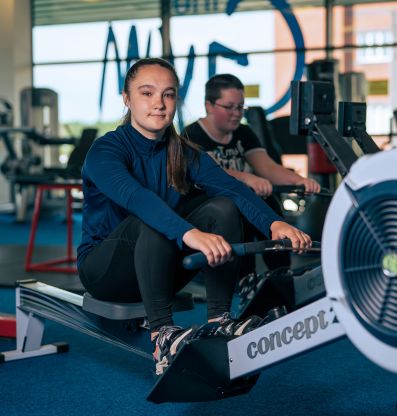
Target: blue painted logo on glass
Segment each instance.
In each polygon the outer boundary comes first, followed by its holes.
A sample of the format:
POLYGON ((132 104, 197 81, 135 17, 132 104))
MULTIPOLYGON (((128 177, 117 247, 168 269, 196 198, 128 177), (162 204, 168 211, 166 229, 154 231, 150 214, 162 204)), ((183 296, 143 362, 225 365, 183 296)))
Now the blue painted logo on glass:
MULTIPOLYGON (((117 83, 119 93, 121 94, 123 86, 124 77, 128 69, 134 61, 142 57, 149 57, 151 45, 151 32, 149 35, 145 52, 142 56, 139 50, 136 26, 132 25, 130 30, 127 54, 125 61, 125 70, 122 72, 121 62, 116 39, 111 25, 110 24, 106 43, 104 60, 101 81, 99 101, 99 107, 102 111, 104 96, 106 69, 109 62, 108 55, 110 46, 114 46, 117 71, 117 83)), ((300 80, 303 74, 305 60, 304 47, 304 39, 297 20, 293 13, 289 4, 284 0, 271 0, 271 4, 281 13, 291 32, 294 40, 296 51, 296 62, 293 80, 300 80)), ((249 56, 245 53, 240 53, 220 43, 213 41, 208 46, 208 78, 216 74, 216 62, 218 56, 230 59, 242 66, 249 66, 249 56)), ((192 80, 195 61, 195 50, 193 44, 189 49, 185 73, 180 85, 178 113, 179 127, 181 130, 184 125, 183 116, 181 108, 186 97, 192 80)), ((183 15, 189 13, 197 13, 199 10, 199 5, 197 0, 173 0, 172 5, 176 15, 183 15)), ((284 94, 271 106, 264 110, 267 115, 279 109, 287 103, 290 98, 290 87, 288 86, 284 94)), ((219 12, 219 4, 217 0, 206 0, 204 3, 204 12, 219 12)), ((228 15, 233 14, 236 10, 238 5, 242 0, 229 0, 226 5, 224 12, 228 15)), ((170 62, 174 64, 174 58, 171 45, 170 46, 171 53, 170 62)))

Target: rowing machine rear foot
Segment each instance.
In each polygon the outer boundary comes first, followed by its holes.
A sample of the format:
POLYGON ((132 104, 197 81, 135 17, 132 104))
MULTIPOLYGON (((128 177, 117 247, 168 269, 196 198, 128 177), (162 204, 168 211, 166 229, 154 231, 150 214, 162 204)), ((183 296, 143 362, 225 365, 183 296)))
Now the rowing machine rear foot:
POLYGON ((217 400, 248 393, 257 381, 259 374, 241 377, 230 381, 227 344, 233 337, 214 336, 189 341, 178 353, 172 364, 158 380, 146 400, 156 403, 173 402, 197 402, 217 400))

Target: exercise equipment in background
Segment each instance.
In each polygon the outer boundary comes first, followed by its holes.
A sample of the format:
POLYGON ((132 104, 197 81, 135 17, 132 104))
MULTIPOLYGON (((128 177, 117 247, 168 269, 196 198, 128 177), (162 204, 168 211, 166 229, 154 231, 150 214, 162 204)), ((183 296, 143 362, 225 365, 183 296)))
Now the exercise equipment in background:
MULTIPOLYGON (((333 160, 341 175, 345 176, 350 167, 360 156, 373 154, 380 151, 374 141, 366 132, 366 103, 354 103, 340 102, 338 114, 338 132, 335 127, 333 113, 333 97, 334 91, 331 83, 308 82, 306 83, 292 83, 292 103, 294 111, 291 121, 291 131, 297 133, 312 134, 324 148, 329 157, 333 160)), ((322 268, 314 263, 309 263, 297 268, 282 268, 260 274, 251 274, 242 279, 239 289, 240 299, 239 309, 241 318, 254 314, 260 314, 278 305, 285 305, 288 311, 292 311, 311 301, 324 295, 325 289, 322 273, 322 268)))
MULTIPOLYGON (((349 102, 365 102, 367 95, 367 85, 364 73, 351 71, 343 73, 339 73, 339 61, 335 59, 322 59, 315 60, 308 64, 306 68, 307 80, 312 81, 328 82, 332 84, 334 89, 334 95, 333 106, 336 114, 338 101, 349 102)), ((329 160, 320 144, 315 140, 309 136, 308 139, 308 152, 309 174, 319 181, 322 186, 329 189, 333 193, 337 187, 340 180, 337 175, 337 171, 331 160, 329 160)))
MULTIPOLYGON (((333 175, 336 171, 335 167, 329 162, 320 145, 312 146, 308 145, 308 137, 304 135, 293 136, 289 130, 290 116, 286 116, 267 120, 264 111, 261 107, 249 107, 246 112, 246 117, 249 124, 260 140, 261 144, 265 148, 272 159, 281 164, 282 160, 282 155, 302 154, 307 155, 308 150, 313 151, 320 149, 321 163, 325 160, 325 165, 332 167, 329 171, 321 164, 321 172, 333 175)), ((302 188, 298 186, 289 186, 285 187, 273 186, 273 193, 275 197, 280 203, 282 213, 286 221, 291 224, 296 226, 306 232, 315 240, 320 240, 326 212, 328 208, 332 195, 327 188, 323 188, 323 191, 317 194, 305 194, 301 192, 302 188)), ((310 157, 309 154, 308 160, 313 162, 314 159, 320 162, 319 158, 310 157)), ((314 176, 312 171, 313 169, 309 167, 309 172, 310 176, 314 176)))
POLYGON ((58 109, 58 97, 55 91, 45 88, 26 88, 21 91, 21 127, 15 127, 10 123, 12 108, 9 103, 5 107, 8 112, 0 110, 0 134, 0 138, 4 143, 7 154, 1 165, 1 171, 10 184, 10 201, 13 205, 17 221, 25 221, 27 207, 32 205, 32 192, 29 192, 30 185, 60 179, 81 179, 81 168, 87 152, 99 132, 96 128, 84 128, 80 138, 73 137, 59 138, 58 109), (60 151, 60 146, 66 144, 74 147, 70 155, 66 166, 62 166, 59 159, 60 151))
POLYGON ((366 131, 366 103, 346 102, 339 102, 338 113, 338 131, 340 135, 349 140, 352 147, 356 152, 360 152, 360 156, 364 154, 372 154, 380 151, 379 147, 375 143, 372 138, 366 131), (358 144, 354 147, 353 139, 358 144))
POLYGON ((0 337, 7 338, 16 338, 16 320, 15 316, 0 314, 0 337))
MULTIPOLYGON (((337 171, 333 163, 329 159, 319 143, 310 136, 308 136, 308 172, 319 182, 322 187, 325 187, 332 192, 334 192, 337 186, 337 171)), ((336 114, 336 104, 339 100, 340 96, 339 75, 339 61, 335 59, 322 59, 318 60, 314 60, 306 66, 306 73, 308 81, 316 81, 327 82, 333 85, 334 89, 334 97, 333 106, 334 110, 333 114, 336 114)))
MULTIPOLYGON (((333 115, 333 96, 334 92, 332 84, 324 82, 308 82, 306 83, 294 83, 292 87, 293 108, 300 109, 305 116, 303 125, 298 125, 302 120, 302 114, 294 112, 291 121, 291 130, 295 133, 312 134, 314 139, 325 149, 324 153, 333 161, 341 176, 345 176, 353 163, 359 156, 373 154, 381 151, 366 131, 366 103, 356 103, 340 102, 338 108, 338 132, 335 127, 335 119, 333 115), (320 105, 324 106, 323 111, 313 112, 313 107, 320 105)), ((316 268, 316 257, 313 261, 296 268, 284 268, 259 274, 251 274, 244 277, 240 283, 239 291, 240 297, 240 312, 242 317, 260 313, 262 306, 267 310, 277 305, 285 305, 289 311, 304 304, 309 299, 314 299, 323 294, 325 290, 320 267, 316 268)), ((314 219, 316 223, 320 217, 324 221, 328 208, 331 195, 319 193, 316 197, 324 197, 328 198, 324 204, 316 204, 321 211, 310 212, 310 204, 305 216, 297 216, 294 224, 299 228, 309 233, 320 229, 320 235, 311 235, 316 239, 322 239, 322 223, 317 223, 318 227, 309 226, 314 219), (309 224, 304 222, 309 219, 309 224)))
POLYGON ((13 108, 12 104, 7 100, 3 98, 0 98, 0 126, 12 126, 14 117, 13 108))

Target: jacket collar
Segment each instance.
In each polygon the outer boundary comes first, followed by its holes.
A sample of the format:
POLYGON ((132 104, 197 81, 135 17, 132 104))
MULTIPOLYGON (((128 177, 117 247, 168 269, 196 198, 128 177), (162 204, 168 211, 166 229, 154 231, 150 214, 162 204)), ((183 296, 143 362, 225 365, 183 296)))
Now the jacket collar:
POLYGON ((143 135, 130 124, 123 126, 126 130, 128 137, 132 139, 134 145, 138 150, 142 152, 147 153, 160 150, 166 146, 168 137, 166 134, 161 138, 155 140, 147 138, 143 135))

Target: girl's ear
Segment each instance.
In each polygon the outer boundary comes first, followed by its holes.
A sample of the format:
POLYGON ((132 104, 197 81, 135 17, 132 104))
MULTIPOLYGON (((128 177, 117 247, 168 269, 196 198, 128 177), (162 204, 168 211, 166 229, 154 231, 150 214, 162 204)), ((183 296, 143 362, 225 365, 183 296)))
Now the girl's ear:
POLYGON ((122 92, 123 101, 125 105, 125 106, 129 108, 129 98, 127 94, 123 91, 122 92))

